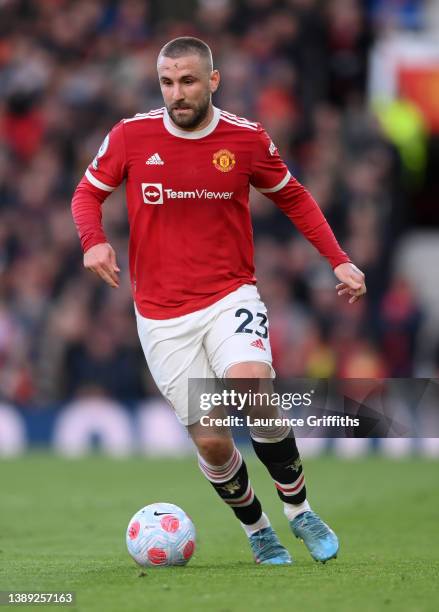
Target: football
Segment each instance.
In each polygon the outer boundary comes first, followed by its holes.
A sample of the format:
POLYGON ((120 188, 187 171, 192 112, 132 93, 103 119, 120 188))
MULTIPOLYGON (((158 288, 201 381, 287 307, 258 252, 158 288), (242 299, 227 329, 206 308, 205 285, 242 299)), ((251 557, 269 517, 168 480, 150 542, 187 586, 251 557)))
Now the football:
POLYGON ((187 514, 179 507, 170 503, 154 503, 139 510, 130 520, 126 533, 126 542, 129 554, 140 566, 148 567, 185 565, 192 557, 195 547, 195 540, 196 534, 194 524, 187 514))

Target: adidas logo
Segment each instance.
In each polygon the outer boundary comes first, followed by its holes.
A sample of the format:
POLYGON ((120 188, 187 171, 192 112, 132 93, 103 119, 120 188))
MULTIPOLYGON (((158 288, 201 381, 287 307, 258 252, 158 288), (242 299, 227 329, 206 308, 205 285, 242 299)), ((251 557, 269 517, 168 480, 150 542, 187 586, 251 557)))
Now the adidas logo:
POLYGON ((164 163, 159 154, 158 153, 154 153, 145 163, 148 165, 164 165, 164 163))
POLYGON ((256 341, 251 342, 250 346, 253 346, 257 348, 261 349, 265 351, 266 349, 261 339, 254 340, 256 341))

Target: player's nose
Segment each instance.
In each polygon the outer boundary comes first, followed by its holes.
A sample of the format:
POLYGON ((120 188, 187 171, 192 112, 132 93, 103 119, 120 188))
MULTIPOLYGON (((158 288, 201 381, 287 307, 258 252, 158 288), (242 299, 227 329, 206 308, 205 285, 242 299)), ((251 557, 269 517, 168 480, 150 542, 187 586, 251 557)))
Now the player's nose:
POLYGON ((184 94, 183 96, 182 90, 179 84, 175 84, 172 90, 172 99, 174 103, 180 101, 184 100, 184 94))

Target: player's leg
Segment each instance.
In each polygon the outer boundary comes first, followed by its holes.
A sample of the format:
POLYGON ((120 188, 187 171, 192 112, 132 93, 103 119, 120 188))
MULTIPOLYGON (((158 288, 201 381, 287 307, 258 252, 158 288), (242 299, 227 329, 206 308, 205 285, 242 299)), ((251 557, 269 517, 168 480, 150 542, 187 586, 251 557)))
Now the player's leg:
MULTIPOLYGON (((212 313, 212 324, 205 338, 206 350, 211 364, 217 378, 223 379, 225 371, 224 362, 224 356, 220 349, 223 342, 228 337, 224 335, 224 329, 229 330, 229 317, 234 317, 237 310, 237 304, 242 303, 242 308, 238 310, 237 316, 242 320, 234 319, 233 323, 244 328, 248 319, 251 315, 245 307, 249 299, 253 301, 258 294, 256 288, 244 286, 231 294, 216 304, 212 313)), ((268 519, 262 510, 258 510, 258 519, 251 525, 242 524, 249 538, 255 558, 263 563, 269 563, 290 564, 292 560, 288 552, 281 544, 268 519)), ((233 352, 234 347, 229 345, 225 353, 227 356, 227 366, 230 365, 230 356, 233 352)), ((252 499, 251 484, 247 489, 242 503, 246 503, 245 499, 252 499)), ((255 363, 254 377, 260 377, 258 369, 260 364, 255 363)), ((247 470, 243 461, 245 469, 243 484, 249 482, 247 470)), ((258 316, 263 327, 266 316, 261 312, 258 316)), ((256 342, 252 348, 256 351, 261 350, 260 342, 256 342)), ((233 478, 230 482, 233 486, 233 478)))
POLYGON ((283 503, 285 515, 288 519, 291 530, 297 537, 303 540, 314 559, 324 563, 328 560, 337 556, 339 545, 337 537, 333 531, 311 510, 307 497, 303 468, 293 431, 290 426, 268 427, 252 425, 250 429, 251 440, 256 454, 267 469, 273 479, 278 495, 283 503))
MULTIPOLYGON (((306 488, 302 463, 292 428, 288 425, 272 426, 251 425, 250 432, 252 444, 257 456, 266 467, 273 479, 280 498, 284 503, 285 513, 288 519, 292 520, 301 513, 311 510, 306 497, 306 488)), ((272 372, 269 364, 258 362, 241 362, 230 366, 226 372, 226 379, 245 379, 247 385, 248 379, 258 378, 263 383, 264 391, 269 395, 272 391, 272 372)), ((274 418, 281 416, 276 409, 267 403, 250 409, 252 421, 257 417, 269 416, 274 418)))
MULTIPOLYGON (((246 463, 234 442, 229 427, 211 425, 207 427, 198 421, 187 428, 198 450, 199 467, 218 495, 231 509, 240 522, 248 537, 256 563, 275 565, 291 564, 291 558, 288 552, 280 543, 254 491, 249 478, 246 463)), ((226 414, 223 408, 217 407, 207 413, 210 419, 224 418, 226 414)))
MULTIPOLYGON (((265 526, 268 520, 262 512, 261 504, 255 495, 248 477, 246 465, 234 443, 230 433, 222 429, 219 436, 217 431, 210 432, 198 423, 201 416, 200 406, 191 405, 188 395, 188 378, 210 379, 215 377, 208 360, 202 339, 211 320, 211 314, 205 310, 187 316, 161 321, 147 319, 136 313, 139 338, 151 373, 159 389, 174 410, 179 421, 186 426, 197 448, 200 467, 218 494, 233 511, 241 523, 245 531, 252 533, 265 526)), ((256 555, 256 561, 270 564, 279 563, 278 555, 269 550, 264 558, 256 555)), ((291 562, 289 558, 284 558, 283 562, 291 562)))
MULTIPOLYGON (((271 352, 268 335, 268 324, 265 306, 260 299, 255 287, 251 287, 248 291, 241 291, 239 303, 231 304, 218 317, 209 335, 208 351, 212 366, 217 376, 249 382, 249 379, 259 379, 259 388, 263 380, 264 391, 271 391, 271 380, 274 374, 271 363, 271 352)), ((303 468, 293 432, 290 427, 251 427, 251 437, 253 446, 258 457, 268 470, 274 481, 278 494, 284 505, 284 510, 293 533, 304 541, 314 558, 323 562, 335 556, 338 550, 338 540, 330 528, 311 510, 307 500, 303 468)), ((272 413, 273 407, 261 406, 262 412, 261 416, 280 416, 272 413)))
MULTIPOLYGON (((263 511, 259 500, 255 494, 249 478, 246 464, 239 450, 234 444, 229 430, 225 430, 221 427, 208 429, 198 423, 188 428, 192 438, 197 446, 198 452, 200 469, 212 485, 219 496, 232 510, 240 522, 249 539, 256 562, 274 565, 291 563, 290 555, 279 542, 271 526, 268 518, 263 511)), ((219 410, 208 413, 211 418, 225 416, 219 410)))

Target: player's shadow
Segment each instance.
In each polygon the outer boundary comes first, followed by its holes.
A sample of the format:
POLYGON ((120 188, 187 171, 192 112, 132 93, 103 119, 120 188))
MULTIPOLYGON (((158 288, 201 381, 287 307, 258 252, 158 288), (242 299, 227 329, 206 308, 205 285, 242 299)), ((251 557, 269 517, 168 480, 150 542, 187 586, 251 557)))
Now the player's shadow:
MULTIPOLYGON (((266 570, 267 566, 256 564, 254 561, 250 560, 247 562, 240 562, 232 563, 228 562, 220 563, 212 563, 208 562, 200 564, 197 564, 180 567, 169 568, 170 570, 177 571, 193 572, 194 574, 203 572, 204 574, 206 570, 212 571, 213 570, 226 570, 229 572, 237 571, 242 573, 243 570, 257 571, 262 568, 266 570)), ((292 566, 270 566, 270 568, 275 568, 276 570, 283 569, 290 569, 292 566)))

